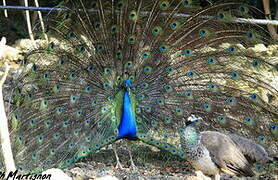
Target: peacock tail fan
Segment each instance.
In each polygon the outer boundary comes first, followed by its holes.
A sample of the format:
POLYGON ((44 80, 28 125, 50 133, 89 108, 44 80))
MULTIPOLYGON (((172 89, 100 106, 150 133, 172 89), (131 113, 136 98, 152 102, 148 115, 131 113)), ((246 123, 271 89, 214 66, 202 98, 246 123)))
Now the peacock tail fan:
POLYGON ((277 89, 264 79, 261 69, 277 75, 277 69, 274 65, 255 55, 246 53, 245 49, 255 44, 268 42, 265 29, 257 25, 232 23, 233 17, 250 17, 256 9, 233 2, 207 6, 206 8, 200 7, 198 2, 189 0, 158 1, 136 0, 102 0, 86 2, 81 0, 68 2, 68 7, 73 8, 64 13, 60 12, 48 18, 46 22, 48 31, 53 37, 47 47, 39 47, 26 54, 22 62, 23 72, 18 79, 13 90, 13 106, 8 113, 12 145, 17 167, 24 171, 38 172, 53 167, 68 167, 74 162, 122 138, 138 140, 186 159, 186 154, 182 154, 179 143, 179 131, 188 117, 192 114, 202 117, 204 125, 239 133, 267 144, 277 143, 278 129, 277 125, 278 113, 276 108, 261 98, 257 88, 265 89, 274 96, 277 97, 277 89))

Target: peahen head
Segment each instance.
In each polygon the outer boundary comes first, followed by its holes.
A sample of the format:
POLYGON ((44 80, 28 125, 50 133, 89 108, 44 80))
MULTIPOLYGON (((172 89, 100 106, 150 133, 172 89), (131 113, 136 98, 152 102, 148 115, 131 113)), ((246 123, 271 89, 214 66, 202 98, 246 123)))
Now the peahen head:
POLYGON ((186 127, 185 129, 181 131, 180 137, 181 145, 184 150, 190 150, 196 148, 200 141, 200 136, 196 129, 196 125, 200 122, 201 119, 196 117, 196 116, 193 115, 189 117, 186 123, 186 127))

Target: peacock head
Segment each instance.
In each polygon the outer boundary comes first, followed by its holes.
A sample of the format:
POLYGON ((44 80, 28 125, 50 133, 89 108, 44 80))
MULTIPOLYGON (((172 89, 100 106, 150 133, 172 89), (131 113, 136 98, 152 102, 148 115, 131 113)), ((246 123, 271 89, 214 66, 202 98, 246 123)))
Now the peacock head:
POLYGON ((132 85, 132 83, 130 79, 126 80, 125 81, 125 86, 126 88, 130 88, 132 85))
POLYGON ((124 85, 125 83, 124 88, 124 89, 129 92, 130 92, 130 89, 132 85, 132 83, 130 79, 128 79, 124 81, 124 85))

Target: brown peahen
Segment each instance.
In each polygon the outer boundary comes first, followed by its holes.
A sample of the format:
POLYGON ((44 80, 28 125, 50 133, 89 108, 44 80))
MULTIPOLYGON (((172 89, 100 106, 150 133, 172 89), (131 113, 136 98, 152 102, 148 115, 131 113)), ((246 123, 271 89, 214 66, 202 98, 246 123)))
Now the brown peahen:
POLYGON ((266 145, 277 144, 278 129, 277 125, 278 109, 261 98, 259 89, 263 89, 276 98, 278 89, 264 79, 265 75, 260 73, 264 70, 277 76, 277 64, 268 62, 253 54, 247 53, 244 49, 259 43, 268 43, 268 37, 263 27, 252 24, 239 24, 233 22, 233 17, 244 17, 249 18, 258 11, 241 3, 230 2, 219 4, 201 4, 193 0, 155 0, 98 0, 94 1, 70 0, 64 5, 70 8, 65 12, 51 12, 46 22, 49 35, 56 38, 46 47, 36 48, 25 54, 25 58, 22 62, 22 72, 16 82, 12 92, 12 107, 8 110, 10 135, 17 168, 23 171, 39 172, 52 167, 68 167, 78 160, 120 139, 127 139, 133 141, 141 141, 186 159, 187 154, 182 151, 179 141, 179 131, 191 114, 200 116, 209 128, 234 132, 252 139, 256 139, 266 145))
POLYGON ((223 173, 231 174, 232 175, 252 177, 256 175, 253 169, 253 165, 256 164, 256 169, 261 170, 263 169, 271 172, 270 168, 275 168, 275 160, 277 160, 277 157, 270 157, 264 148, 260 145, 249 139, 243 137, 236 134, 225 134, 215 131, 203 131, 199 133, 197 130, 197 124, 201 125, 202 119, 193 115, 188 118, 188 120, 186 123, 186 128, 181 131, 181 145, 183 149, 187 155, 189 161, 196 170, 196 174, 202 178, 204 172, 207 175, 213 175, 215 180, 220 180, 220 174, 223 173), (269 165, 266 163, 273 163, 273 165, 269 165))

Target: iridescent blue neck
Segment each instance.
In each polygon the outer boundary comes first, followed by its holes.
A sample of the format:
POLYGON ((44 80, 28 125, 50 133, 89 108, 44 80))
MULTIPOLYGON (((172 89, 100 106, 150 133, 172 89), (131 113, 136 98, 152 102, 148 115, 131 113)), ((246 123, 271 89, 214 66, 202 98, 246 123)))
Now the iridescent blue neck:
MULTIPOLYGON (((136 136, 137 132, 136 124, 135 115, 133 111, 132 105, 132 101, 129 93, 127 89, 126 91, 125 89, 123 97, 123 101, 122 112, 119 126, 118 127, 118 137, 119 139, 124 138, 131 139, 136 139, 137 135, 136 136)), ((129 80, 128 79, 125 83, 128 88, 129 88, 131 84, 129 80)))

